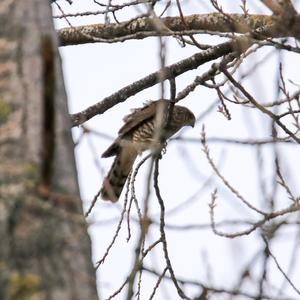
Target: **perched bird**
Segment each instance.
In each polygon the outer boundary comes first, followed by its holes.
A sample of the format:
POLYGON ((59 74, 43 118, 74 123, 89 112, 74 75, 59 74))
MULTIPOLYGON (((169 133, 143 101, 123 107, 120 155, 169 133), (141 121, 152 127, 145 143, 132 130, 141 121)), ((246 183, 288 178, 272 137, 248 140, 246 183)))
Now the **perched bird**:
POLYGON ((136 109, 130 114, 124 117, 124 124, 118 132, 118 136, 111 146, 101 156, 106 157, 116 156, 108 175, 105 177, 101 191, 101 196, 104 200, 108 200, 113 202, 117 202, 122 191, 128 176, 132 168, 137 155, 148 149, 154 149, 177 132, 184 126, 190 126, 194 127, 195 121, 195 116, 190 110, 185 107, 177 105, 173 106, 173 110, 168 111, 169 100, 160 100, 156 101, 149 101, 144 107, 136 109))

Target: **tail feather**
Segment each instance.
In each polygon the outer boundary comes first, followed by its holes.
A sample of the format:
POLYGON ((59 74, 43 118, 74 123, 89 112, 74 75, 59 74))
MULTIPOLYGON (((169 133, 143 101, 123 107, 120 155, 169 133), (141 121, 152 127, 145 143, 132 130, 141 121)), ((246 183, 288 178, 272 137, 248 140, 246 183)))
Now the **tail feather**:
POLYGON ((137 151, 129 147, 122 147, 116 156, 111 168, 108 174, 104 180, 103 185, 101 191, 101 195, 102 199, 114 202, 118 201, 123 189, 128 176, 133 166, 135 160, 137 156, 137 151))

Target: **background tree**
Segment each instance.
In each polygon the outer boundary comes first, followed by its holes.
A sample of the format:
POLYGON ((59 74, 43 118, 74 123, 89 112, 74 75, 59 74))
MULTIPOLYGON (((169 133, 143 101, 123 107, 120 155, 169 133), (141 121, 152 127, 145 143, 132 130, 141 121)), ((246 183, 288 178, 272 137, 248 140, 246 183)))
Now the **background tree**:
POLYGON ((97 299, 94 271, 91 263, 90 242, 87 232, 79 194, 67 106, 57 45, 57 39, 52 20, 50 5, 45 1, 0 1, 0 54, 1 60, 0 69, 0 229, 1 246, 0 251, 0 298, 4 300, 41 299, 97 299))
POLYGON ((74 134, 78 147, 78 159, 84 196, 89 199, 86 210, 95 247, 95 264, 98 271, 98 290, 108 298, 173 299, 295 299, 299 297, 298 267, 299 211, 299 196, 297 146, 299 142, 299 86, 297 82, 298 71, 299 5, 296 1, 171 1, 89 2, 55 1, 53 7, 68 27, 58 30, 61 46, 90 43, 85 48, 85 55, 79 56, 81 50, 63 49, 72 101, 71 119, 75 127, 74 134), (168 145, 166 154, 159 160, 149 155, 137 162, 120 205, 109 205, 97 201, 102 177, 110 163, 98 160, 105 147, 103 139, 114 135, 121 122, 115 122, 127 113, 129 107, 141 107, 143 100, 165 98, 174 102, 183 101, 198 117, 198 125, 194 131, 183 131, 168 145), (99 103, 90 96, 91 89, 100 99, 99 103), (92 48, 96 49, 89 64, 89 54, 92 48), (155 55, 158 66, 150 59, 155 55), (114 223, 111 227, 98 226, 114 223), (72 67, 68 71, 68 59, 72 67), (72 80, 78 75, 79 81, 72 80))

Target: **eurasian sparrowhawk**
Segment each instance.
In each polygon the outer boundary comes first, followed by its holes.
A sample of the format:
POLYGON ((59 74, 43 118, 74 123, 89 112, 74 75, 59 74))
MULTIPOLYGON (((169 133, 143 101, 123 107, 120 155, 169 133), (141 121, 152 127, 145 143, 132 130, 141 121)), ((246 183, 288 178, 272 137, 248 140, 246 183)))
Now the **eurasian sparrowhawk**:
POLYGON ((137 155, 148 149, 154 149, 159 146, 161 141, 164 141, 172 136, 184 126, 194 126, 195 122, 195 116, 190 110, 185 107, 177 105, 173 106, 173 110, 168 113, 168 100, 149 101, 144 107, 135 110, 124 118, 124 124, 119 131, 117 139, 113 143, 101 156, 104 157, 116 156, 111 168, 103 183, 101 191, 101 197, 105 200, 116 202, 119 198, 125 184, 127 178, 132 168, 137 155), (157 128, 163 128, 159 134, 157 128))

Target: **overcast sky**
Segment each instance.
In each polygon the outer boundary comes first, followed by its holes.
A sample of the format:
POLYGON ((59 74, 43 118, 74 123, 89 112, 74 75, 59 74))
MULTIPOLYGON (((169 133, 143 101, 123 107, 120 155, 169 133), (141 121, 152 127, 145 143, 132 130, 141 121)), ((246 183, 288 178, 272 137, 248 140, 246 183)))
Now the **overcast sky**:
MULTIPOLYGON (((218 188, 218 204, 216 212, 216 220, 252 220, 258 217, 233 196, 215 176, 204 155, 200 141, 200 135, 203 123, 208 137, 237 138, 241 139, 270 137, 270 123, 259 113, 243 107, 228 104, 233 119, 229 122, 216 108, 193 128, 186 129, 183 136, 193 138, 199 142, 170 141, 166 153, 160 163, 160 185, 167 212, 189 199, 187 203, 173 213, 167 214, 167 224, 177 225, 210 224, 209 204, 213 190, 218 188)), ((71 114, 80 111, 127 85, 159 69, 159 38, 149 38, 142 40, 110 44, 98 43, 60 48, 71 114)), ((263 245, 257 231, 246 237, 229 240, 214 235, 208 225, 207 229, 181 230, 166 230, 171 259, 176 273, 180 277, 192 280, 198 280, 221 287, 230 288, 234 286, 239 275, 239 271, 263 245)), ((266 145, 261 152, 264 157, 262 165, 257 162, 257 152, 251 147, 210 143, 210 149, 213 157, 223 174, 249 202, 260 207, 263 200, 259 186, 258 173, 263 173, 267 188, 271 187, 271 170, 272 156, 267 153, 273 150, 266 145)), ((102 153, 113 140, 90 134, 82 139, 76 148, 76 154, 81 194, 86 209, 100 188, 104 176, 109 170, 112 160, 100 158, 102 153)), ((130 271, 138 230, 133 221, 131 241, 126 242, 127 233, 126 224, 123 225, 121 232, 105 263, 100 268, 98 273, 99 293, 106 298, 120 286, 130 271)), ((278 73, 277 56, 270 47, 252 54, 241 67, 242 72, 261 59, 260 68, 245 83, 248 89, 257 99, 274 100, 278 94, 275 85, 278 73)), ((115 232, 123 202, 124 194, 119 203, 114 204, 98 201, 88 220, 92 224, 89 231, 93 242, 93 256, 95 261, 101 259, 115 232)), ((141 106, 145 100, 159 98, 161 88, 157 85, 144 91, 87 122, 85 126, 114 139, 122 123, 122 118, 132 108, 141 106)), ((215 91, 205 87, 199 87, 179 104, 186 106, 199 116, 218 99, 215 91)), ((176 62, 197 52, 196 48, 191 46, 181 47, 175 39, 165 39, 167 48, 166 55, 167 65, 176 62)), ((283 158, 291 159, 285 170, 295 193, 299 193, 299 181, 295 174, 300 166, 294 146, 284 147, 283 158)), ((77 0, 71 5, 58 1, 65 12, 81 12, 101 9, 93 1, 77 0)), ((279 257, 283 267, 287 268, 292 247, 283 237, 278 237, 274 250, 279 257)), ((209 68, 212 63, 208 63, 179 77, 176 81, 178 92, 209 68)), ((284 71, 287 77, 297 82, 300 64, 298 56, 288 53, 289 59, 284 62, 284 71)), ((165 266, 162 257, 162 250, 159 245, 145 261, 145 265, 161 271, 165 266)), ((185 14, 210 12, 211 8, 206 1, 187 1, 184 10, 185 14)), ((173 286, 164 281, 156 299, 179 299, 173 286)), ((140 202, 143 198, 148 171, 147 163, 137 178, 137 194, 140 202)), ((103 16, 69 18, 72 25, 99 23, 103 23, 103 16)), ((148 299, 156 281, 154 277, 145 275, 142 299, 148 299)), ((219 1, 227 12, 242 12, 236 1, 219 1)), ((150 215, 159 222, 159 206, 154 195, 151 199, 150 215)), ((159 227, 152 224, 146 244, 149 245, 159 237, 159 227)), ((254 3, 250 13, 271 13, 258 1, 247 1, 254 3)), ((273 285, 280 285, 284 279, 272 263, 269 268, 274 269, 272 281, 273 285)), ((117 15, 120 21, 129 19, 138 12, 129 9, 117 15)), ((205 35, 197 37, 201 43, 219 43, 220 39, 205 35)), ((192 286, 186 286, 186 292, 193 297, 199 291, 192 286)), ((65 20, 56 20, 56 27, 67 26, 65 20)), ((81 133, 81 129, 73 129, 75 142, 81 133)), ((238 231, 240 227, 224 227, 225 231, 238 231)), ((285 195, 281 204, 284 208, 288 203, 285 195)), ((288 288, 290 296, 296 299, 295 292, 288 288)), ((300 274, 291 276, 299 282, 300 274)), ((60 12, 53 6, 55 15, 60 12)), ((116 299, 123 299, 121 294, 116 299)), ((298 271, 300 266, 297 260, 298 271)))

